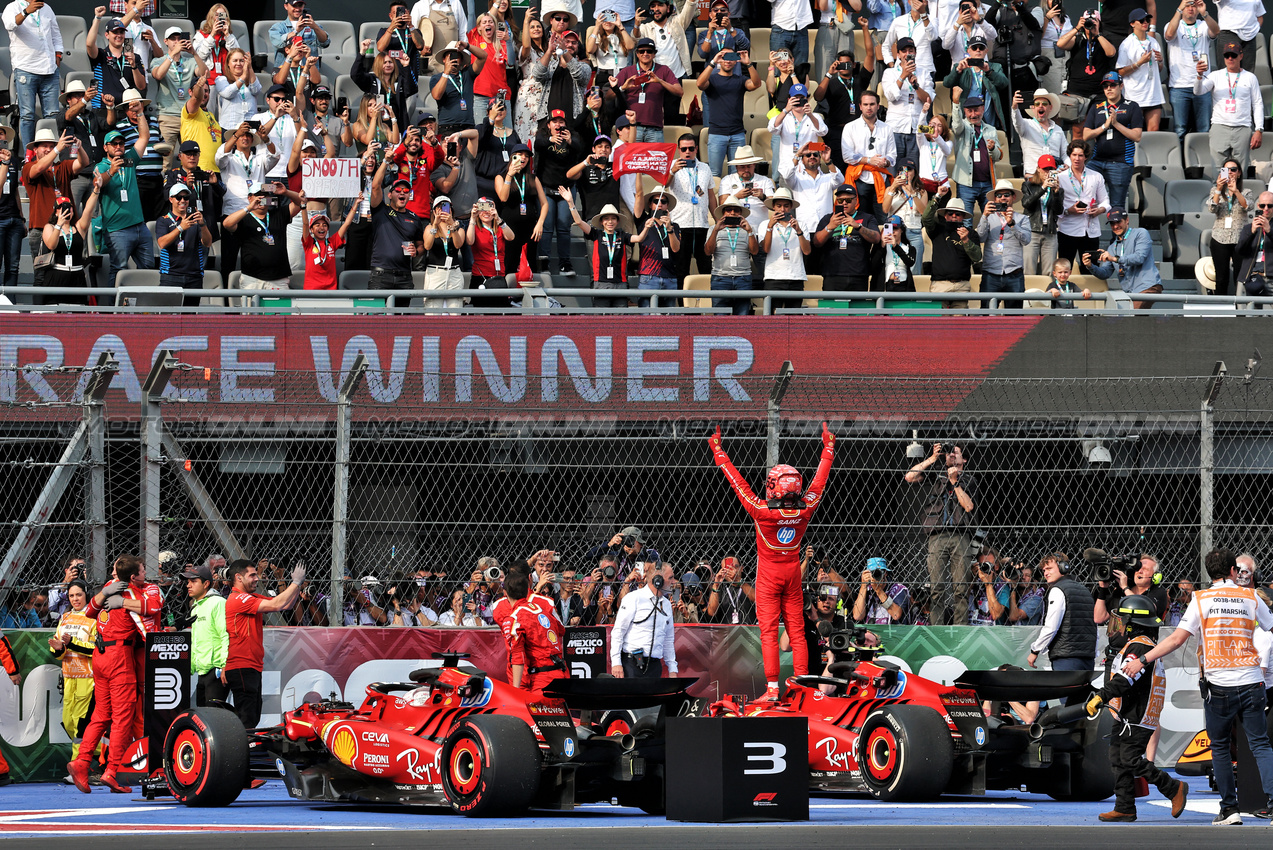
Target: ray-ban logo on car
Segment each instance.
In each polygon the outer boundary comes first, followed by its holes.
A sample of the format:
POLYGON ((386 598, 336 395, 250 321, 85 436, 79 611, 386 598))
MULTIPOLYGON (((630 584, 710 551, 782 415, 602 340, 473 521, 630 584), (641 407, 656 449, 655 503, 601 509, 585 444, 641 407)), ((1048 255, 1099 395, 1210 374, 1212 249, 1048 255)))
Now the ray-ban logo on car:
POLYGON ((181 704, 182 698, 181 688, 182 678, 180 671, 166 666, 155 669, 152 703, 153 708, 157 710, 167 710, 175 708, 181 704))

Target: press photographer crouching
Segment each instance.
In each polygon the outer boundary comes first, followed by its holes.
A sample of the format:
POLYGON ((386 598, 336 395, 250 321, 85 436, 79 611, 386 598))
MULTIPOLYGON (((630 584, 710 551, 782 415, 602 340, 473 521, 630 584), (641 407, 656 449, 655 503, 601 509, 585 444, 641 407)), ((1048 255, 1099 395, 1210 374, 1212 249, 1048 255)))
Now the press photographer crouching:
POLYGON ((1085 587, 1070 576, 1071 568, 1068 557, 1060 552, 1046 556, 1039 565, 1047 586, 1044 606, 1043 625, 1026 659, 1031 667, 1037 667, 1038 655, 1047 650, 1052 670, 1092 671, 1095 667, 1098 630, 1093 615, 1093 596, 1085 587))
POLYGON ((910 597, 907 587, 893 578, 892 571, 883 557, 868 558, 867 568, 862 572, 859 590, 852 609, 853 622, 860 624, 864 623, 881 625, 905 623, 910 607, 910 597))

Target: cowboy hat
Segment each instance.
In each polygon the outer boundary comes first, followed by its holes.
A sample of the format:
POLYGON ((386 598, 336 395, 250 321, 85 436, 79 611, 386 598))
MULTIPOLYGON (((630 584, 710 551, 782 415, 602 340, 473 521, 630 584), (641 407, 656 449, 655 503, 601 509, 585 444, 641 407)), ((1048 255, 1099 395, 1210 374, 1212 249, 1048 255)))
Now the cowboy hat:
POLYGON ((607 216, 612 216, 619 218, 620 214, 616 207, 612 204, 606 204, 595 216, 590 219, 590 225, 594 230, 598 230, 602 229, 602 219, 607 216))
POLYGON ((65 91, 59 97, 59 102, 65 107, 69 95, 76 94, 85 95, 86 87, 82 80, 73 80, 67 84, 65 91))
POLYGON ((1032 97, 1032 101, 1041 98, 1047 99, 1049 103, 1049 109, 1046 117, 1050 119, 1055 116, 1059 109, 1060 105, 1059 96, 1044 88, 1036 89, 1032 97))
POLYGON ((659 187, 646 198, 646 206, 648 209, 655 198, 663 198, 667 203, 667 209, 669 212, 676 207, 677 198, 663 187, 659 187))
POLYGON ((150 105, 151 101, 144 98, 138 90, 131 88, 127 88, 117 104, 125 109, 133 103, 138 102, 145 108, 150 105))
POLYGON ((728 165, 734 166, 752 164, 758 164, 765 161, 762 157, 755 155, 753 148, 749 145, 743 145, 738 148, 734 158, 728 161, 728 165))
POLYGON ((1195 276, 1200 285, 1205 289, 1213 293, 1216 288, 1216 274, 1214 261, 1212 257, 1208 256, 1198 260, 1195 265, 1195 276))
POLYGON ((799 207, 800 203, 794 200, 792 193, 785 187, 777 190, 772 197, 765 202, 765 205, 768 209, 773 210, 773 205, 776 200, 786 200, 792 203, 792 210, 799 207))
POLYGON ((964 216, 968 216, 968 210, 961 198, 954 198, 949 201, 946 206, 938 211, 942 213, 951 212, 959 213, 964 216))
POLYGON ((1001 192, 1013 192, 1012 204, 1018 203, 1022 196, 1020 191, 1014 187, 1011 181, 1006 179, 999 179, 990 194, 992 197, 1001 192))
POLYGON ((562 0, 548 0, 543 5, 541 12, 541 18, 547 29, 547 23, 553 15, 563 13, 569 16, 569 20, 567 29, 573 30, 578 26, 578 19, 576 14, 571 11, 567 3, 562 0))
POLYGON ((28 142, 26 146, 28 150, 37 145, 46 143, 56 145, 59 139, 55 131, 50 128, 46 127, 37 130, 36 134, 33 140, 28 142))
POLYGON ((438 64, 443 63, 446 59, 448 53, 455 53, 460 60, 464 62, 465 56, 465 52, 459 48, 459 41, 452 41, 446 45, 444 49, 435 54, 433 58, 438 64))
POLYGON ((715 211, 718 216, 726 209, 735 209, 743 211, 745 215, 748 207, 741 201, 734 197, 730 196, 720 203, 715 211))

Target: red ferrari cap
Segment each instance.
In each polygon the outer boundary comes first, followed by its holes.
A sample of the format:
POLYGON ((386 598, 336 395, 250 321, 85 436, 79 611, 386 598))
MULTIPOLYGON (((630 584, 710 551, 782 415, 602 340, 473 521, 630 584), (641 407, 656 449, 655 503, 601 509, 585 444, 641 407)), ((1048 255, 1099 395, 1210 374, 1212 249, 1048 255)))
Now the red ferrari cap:
POLYGON ((567 117, 564 111, 560 109, 552 110, 550 115, 550 119, 560 118, 564 120, 567 117))

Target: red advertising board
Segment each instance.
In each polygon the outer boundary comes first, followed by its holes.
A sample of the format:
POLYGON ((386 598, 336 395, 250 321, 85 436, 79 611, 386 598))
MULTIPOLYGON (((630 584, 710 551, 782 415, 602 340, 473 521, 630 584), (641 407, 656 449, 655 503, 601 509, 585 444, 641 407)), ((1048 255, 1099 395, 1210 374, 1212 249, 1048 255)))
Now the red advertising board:
POLYGON ((393 413, 428 419, 498 411, 515 417, 560 408, 602 417, 658 418, 668 416, 751 417, 763 411, 771 377, 790 359, 799 375, 984 377, 1039 320, 1028 317, 891 318, 887 317, 633 317, 177 316, 68 317, 35 314, 0 318, 0 418, 32 416, 32 410, 8 407, 13 404, 75 401, 87 379, 71 387, 13 367, 83 367, 93 364, 101 351, 112 351, 121 365, 108 394, 108 416, 131 417, 157 351, 170 348, 181 362, 197 368, 177 373, 168 394, 194 403, 168 406, 165 416, 290 415, 284 407, 303 403, 327 410, 359 353, 369 362, 365 392, 357 398, 357 416, 393 413))

